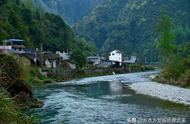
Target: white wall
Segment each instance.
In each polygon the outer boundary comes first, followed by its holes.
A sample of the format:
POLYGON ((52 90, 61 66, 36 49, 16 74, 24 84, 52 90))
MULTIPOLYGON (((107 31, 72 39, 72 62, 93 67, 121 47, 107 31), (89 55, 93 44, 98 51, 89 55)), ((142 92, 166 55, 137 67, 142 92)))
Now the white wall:
POLYGON ((45 61, 45 67, 50 68, 51 68, 51 64, 47 58, 45 61))
POLYGON ((55 68, 56 68, 56 60, 54 60, 52 64, 53 64, 52 67, 55 68))
POLYGON ((62 59, 63 60, 69 60, 70 58, 70 57, 69 53, 63 51, 62 53, 59 51, 57 51, 56 54, 60 56, 62 59))
POLYGON ((110 61, 119 62, 121 63, 122 61, 122 56, 121 52, 120 52, 116 50, 115 50, 111 52, 109 58, 110 61))

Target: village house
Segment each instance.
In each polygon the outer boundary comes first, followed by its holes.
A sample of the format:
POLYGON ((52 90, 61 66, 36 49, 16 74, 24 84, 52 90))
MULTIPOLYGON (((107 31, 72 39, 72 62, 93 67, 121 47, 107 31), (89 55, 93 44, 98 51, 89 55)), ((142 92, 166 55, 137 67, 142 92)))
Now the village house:
POLYGON ((106 68, 111 67, 112 63, 111 61, 102 56, 98 56, 100 55, 96 56, 88 56, 86 59, 87 63, 91 65, 103 68, 106 68))
POLYGON ((59 57, 63 60, 69 60, 70 58, 70 53, 68 52, 62 51, 64 52, 57 51, 56 54, 60 56, 59 57))
POLYGON ((44 52, 42 56, 42 58, 40 54, 38 58, 40 59, 38 60, 43 59, 41 60, 45 67, 48 68, 57 68, 59 64, 59 56, 57 54, 47 51, 49 52, 44 52))
POLYGON ((25 57, 26 60, 27 58, 29 62, 28 63, 30 62, 31 67, 32 66, 36 66, 44 68, 57 68, 57 67, 59 63, 59 56, 54 53, 50 52, 46 52, 40 53, 42 52, 38 53, 37 52, 35 53, 24 53, 20 54, 21 59, 22 58, 25 57))
POLYGON ((20 54, 20 58, 24 59, 22 58, 28 59, 27 63, 30 63, 31 66, 36 66, 44 68, 56 68, 58 67, 66 69, 76 69, 76 64, 72 62, 69 60, 64 60, 60 59, 60 56, 52 52, 48 52, 50 51, 46 52, 40 53, 33 54, 35 53, 28 53, 30 52, 26 53, 20 54))
POLYGON ((86 59, 87 63, 92 65, 97 66, 101 63, 101 57, 99 56, 88 56, 86 59))
POLYGON ((124 57, 123 59, 123 63, 128 64, 135 64, 137 61, 137 57, 135 56, 130 56, 132 57, 127 58, 129 57, 124 57))
POLYGON ((117 50, 112 50, 114 51, 110 52, 109 59, 109 61, 111 61, 113 66, 121 66, 122 64, 122 55, 121 51, 117 50))
POLYGON ((7 40, 3 40, 4 47, 5 46, 11 46, 11 51, 9 52, 14 53, 20 54, 25 52, 24 49, 26 48, 24 44, 24 40, 18 39, 9 39, 7 40))
POLYGON ((9 39, 7 40, 3 40, 3 45, 0 46, 0 54, 13 54, 17 55, 19 61, 23 61, 27 64, 25 65, 29 65, 33 67, 36 66, 44 68, 56 68, 58 67, 63 68, 66 66, 61 66, 64 65, 66 63, 67 66, 66 67, 68 69, 76 69, 76 64, 71 61, 70 60, 70 53, 68 52, 63 51, 63 52, 58 51, 55 53, 49 51, 47 52, 38 51, 37 49, 26 48, 24 44, 24 40, 18 39, 9 39))
POLYGON ((108 68, 112 66, 112 62, 106 59, 102 60, 101 61, 101 62, 99 66, 100 67, 104 68, 108 68))
POLYGON ((76 64, 70 60, 70 56, 71 54, 72 53, 68 52, 63 51, 63 52, 58 51, 55 53, 59 56, 60 60, 60 67, 66 69, 72 69, 72 70, 76 69, 76 64))

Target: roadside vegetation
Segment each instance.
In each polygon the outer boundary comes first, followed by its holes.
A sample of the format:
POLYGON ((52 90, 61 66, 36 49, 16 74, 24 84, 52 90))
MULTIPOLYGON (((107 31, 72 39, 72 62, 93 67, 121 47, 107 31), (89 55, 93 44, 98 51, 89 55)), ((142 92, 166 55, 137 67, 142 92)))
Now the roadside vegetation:
POLYGON ((186 42, 186 43, 180 45, 176 45, 175 42, 175 38, 177 38, 178 37, 174 35, 173 30, 173 26, 172 24, 169 16, 165 14, 164 13, 161 17, 159 24, 158 29, 160 35, 158 45, 158 49, 160 54, 160 58, 162 66, 162 70, 160 75, 155 79, 159 81, 159 82, 172 84, 175 85, 186 87, 190 86, 190 42, 186 42))

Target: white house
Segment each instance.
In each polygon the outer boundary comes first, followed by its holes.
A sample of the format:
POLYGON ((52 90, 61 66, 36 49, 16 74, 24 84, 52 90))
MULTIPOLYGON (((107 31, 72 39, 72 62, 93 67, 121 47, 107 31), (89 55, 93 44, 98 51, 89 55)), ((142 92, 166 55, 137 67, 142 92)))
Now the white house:
POLYGON ((57 61, 56 60, 52 60, 46 59, 44 63, 46 68, 56 68, 57 66, 57 61))
POLYGON ((57 51, 56 54, 60 56, 62 60, 69 60, 70 59, 70 55, 69 52, 67 52, 63 51, 62 53, 59 51, 57 51))
POLYGON ((117 65, 121 66, 122 64, 122 54, 119 50, 115 50, 111 52, 109 58, 109 59, 112 63, 113 65, 117 65))

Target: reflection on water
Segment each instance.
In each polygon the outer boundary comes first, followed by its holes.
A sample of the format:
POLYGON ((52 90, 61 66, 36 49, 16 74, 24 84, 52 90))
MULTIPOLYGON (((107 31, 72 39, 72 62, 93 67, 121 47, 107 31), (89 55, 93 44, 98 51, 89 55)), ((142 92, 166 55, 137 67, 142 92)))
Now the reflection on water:
MULTIPOLYGON (((165 101, 147 96, 143 95, 137 94, 132 90, 128 88, 128 86, 123 84, 124 81, 122 77, 118 78, 123 80, 118 80, 102 81, 99 80, 95 82, 90 83, 88 78, 88 83, 81 81, 72 82, 71 84, 59 84, 47 85, 45 88, 37 89, 35 93, 36 96, 41 99, 44 100, 45 104, 43 108, 38 109, 34 109, 31 113, 36 113, 41 115, 42 117, 41 123, 47 124, 48 123, 56 123, 60 124, 62 123, 66 124, 91 123, 127 123, 127 118, 131 117, 135 117, 137 118, 142 117, 147 118, 170 117, 185 117, 189 122, 190 109, 184 106, 165 101)), ((144 78, 140 79, 138 73, 126 78, 129 79, 132 77, 139 77, 136 79, 143 81, 144 78)), ((131 80, 135 80, 135 78, 131 78, 131 80)), ((130 80, 126 80, 127 83, 130 80)))
POLYGON ((114 95, 122 94, 122 89, 123 89, 122 85, 119 81, 115 81, 111 83, 109 83, 110 87, 110 89, 111 93, 109 94, 114 95))

